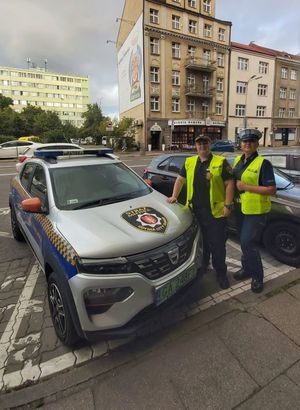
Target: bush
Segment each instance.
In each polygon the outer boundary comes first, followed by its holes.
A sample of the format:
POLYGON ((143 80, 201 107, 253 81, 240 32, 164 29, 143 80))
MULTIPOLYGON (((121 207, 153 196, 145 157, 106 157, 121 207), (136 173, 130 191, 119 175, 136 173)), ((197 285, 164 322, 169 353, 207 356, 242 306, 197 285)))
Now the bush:
POLYGON ((0 136, 0 143, 3 143, 9 141, 16 140, 17 138, 13 136, 1 135, 0 136))

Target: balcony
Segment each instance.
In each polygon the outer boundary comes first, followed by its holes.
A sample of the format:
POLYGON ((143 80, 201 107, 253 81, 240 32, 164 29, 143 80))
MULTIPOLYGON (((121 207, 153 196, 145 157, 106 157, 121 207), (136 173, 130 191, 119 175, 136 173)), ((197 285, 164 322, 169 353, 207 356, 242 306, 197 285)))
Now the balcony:
POLYGON ((208 98, 212 98, 214 94, 214 88, 205 88, 202 86, 191 85, 187 85, 185 91, 185 95, 188 97, 208 98))
POLYGON ((209 60, 205 58, 188 57, 185 62, 185 68, 188 69, 197 71, 212 72, 216 70, 216 61, 209 60))

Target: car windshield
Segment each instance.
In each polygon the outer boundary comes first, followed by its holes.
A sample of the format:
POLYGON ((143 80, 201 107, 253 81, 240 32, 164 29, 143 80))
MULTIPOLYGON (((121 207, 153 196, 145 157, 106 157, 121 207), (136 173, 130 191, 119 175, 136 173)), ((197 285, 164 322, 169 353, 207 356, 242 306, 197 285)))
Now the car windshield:
POLYGON ((122 163, 101 164, 69 167, 54 168, 50 169, 50 174, 52 182, 54 198, 57 208, 65 210, 73 210, 104 205, 139 197, 150 193, 151 189, 133 172, 122 163))
POLYGON ((294 185, 294 183, 289 178, 287 174, 276 168, 274 168, 274 172, 276 184, 277 189, 280 190, 281 190, 293 187, 294 185))

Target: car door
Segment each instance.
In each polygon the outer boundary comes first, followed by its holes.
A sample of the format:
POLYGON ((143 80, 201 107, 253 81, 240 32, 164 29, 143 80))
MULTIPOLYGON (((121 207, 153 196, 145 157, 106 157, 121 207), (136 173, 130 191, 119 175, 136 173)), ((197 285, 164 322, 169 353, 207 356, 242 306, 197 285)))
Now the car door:
POLYGON ((157 167, 158 172, 153 179, 153 187, 161 192, 167 196, 171 196, 173 191, 173 187, 176 179, 184 163, 186 156, 171 156, 165 160, 160 164, 157 167))
POLYGON ((4 143, 1 145, 0 154, 0 158, 15 158, 18 156, 18 152, 17 147, 18 141, 11 141, 4 143))

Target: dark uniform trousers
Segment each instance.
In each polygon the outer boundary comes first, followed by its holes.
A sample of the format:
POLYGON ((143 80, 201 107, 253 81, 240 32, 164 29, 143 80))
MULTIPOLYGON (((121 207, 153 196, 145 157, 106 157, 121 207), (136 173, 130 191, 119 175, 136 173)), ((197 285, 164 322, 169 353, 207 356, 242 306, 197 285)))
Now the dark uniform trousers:
POLYGON ((226 218, 214 218, 209 208, 200 208, 194 210, 197 219, 202 233, 203 239, 203 263, 205 267, 209 264, 210 254, 212 255, 212 264, 218 276, 224 276, 227 272, 227 266, 225 262, 226 258, 226 247, 227 233, 226 228, 227 222, 226 218))
POLYGON ((242 252, 242 256, 241 260, 243 269, 247 273, 249 277, 262 281, 264 276, 262 263, 260 254, 259 249, 261 234, 266 224, 266 215, 245 215, 241 214, 239 219, 240 241, 241 248, 242 252))

